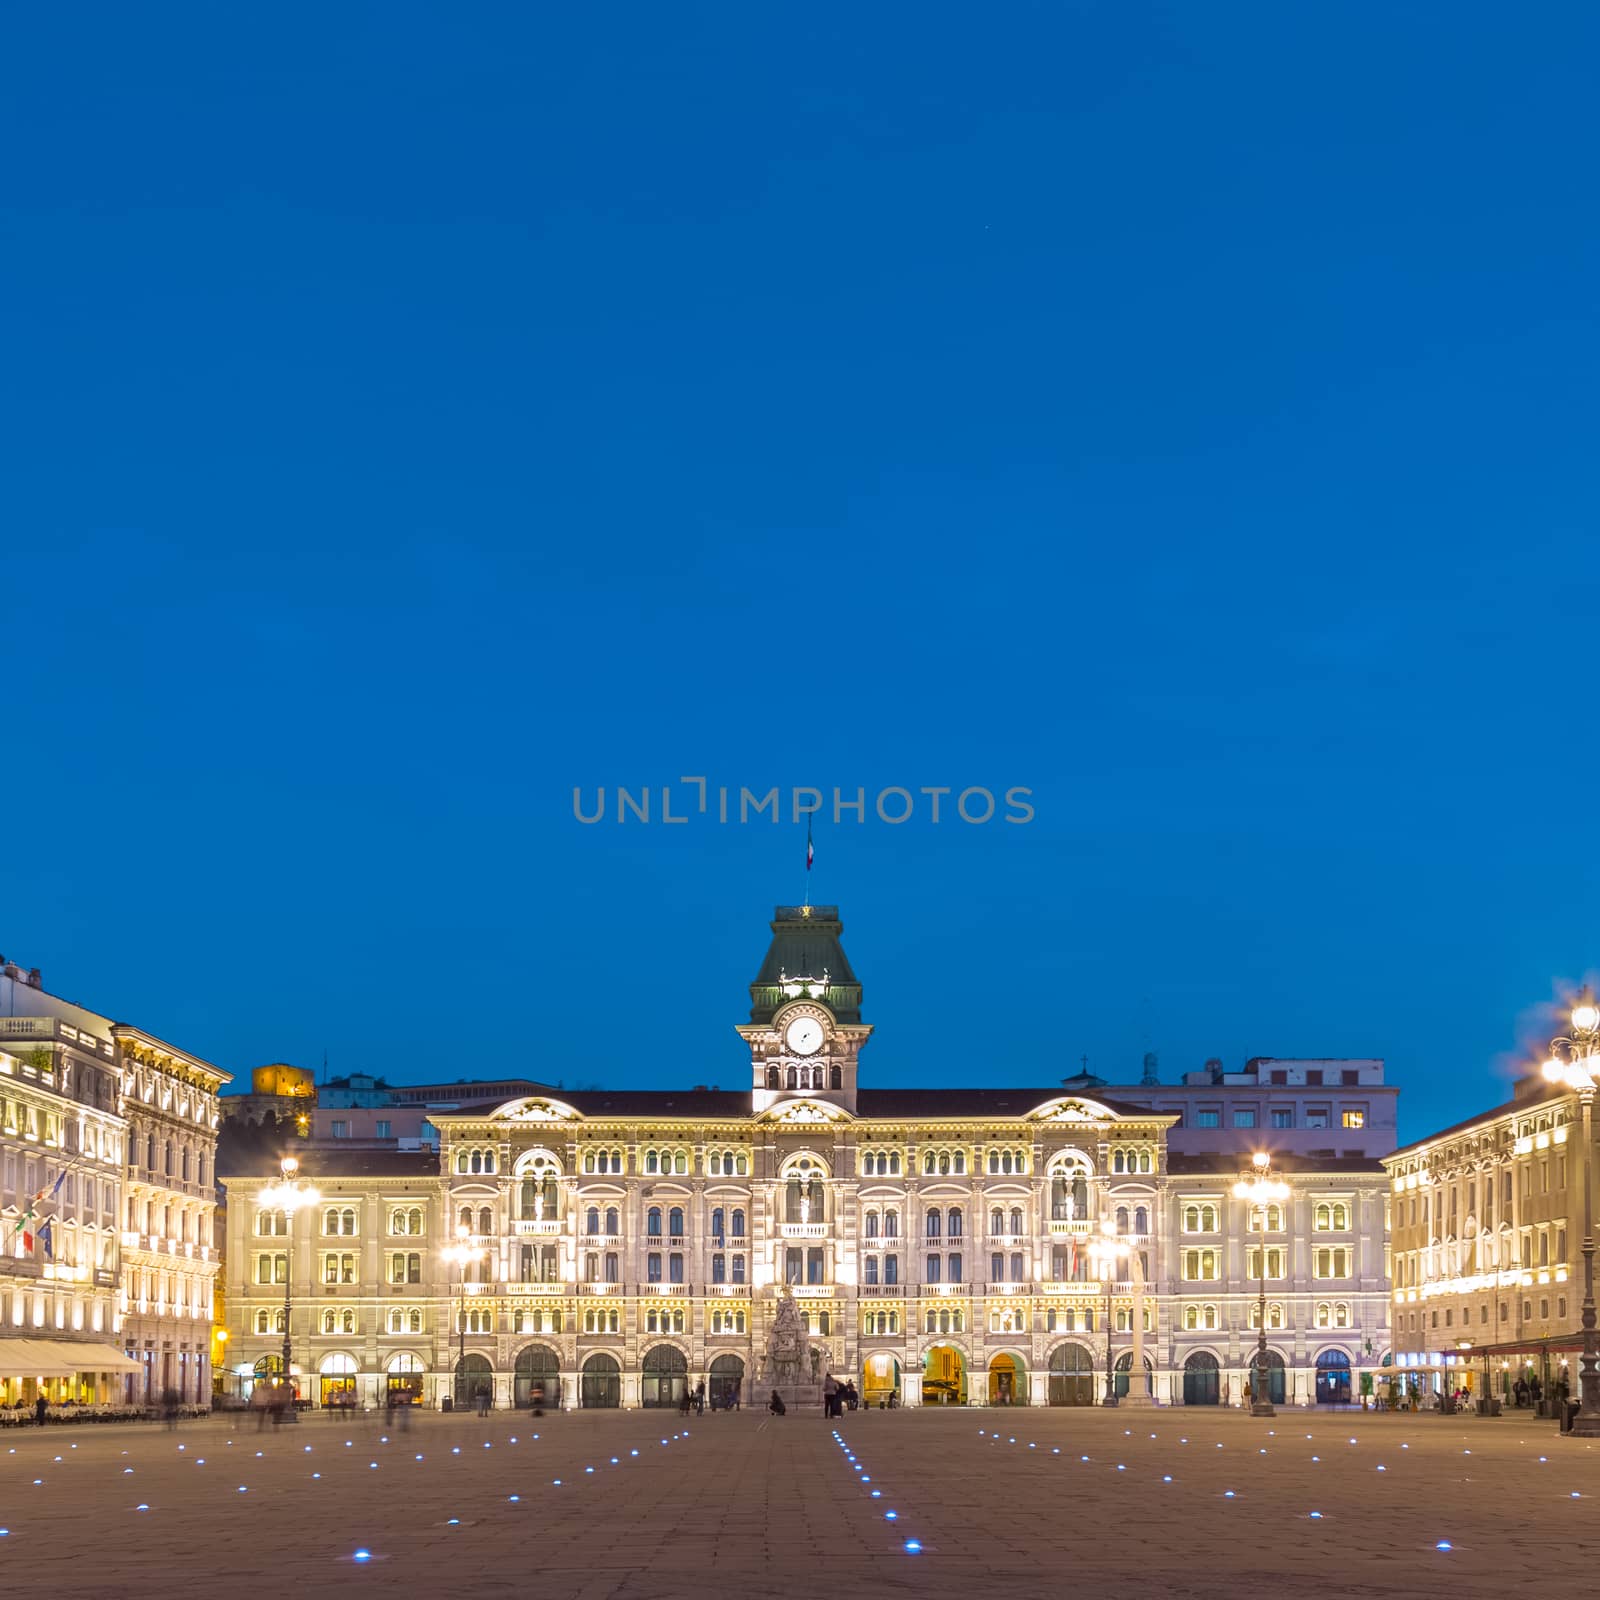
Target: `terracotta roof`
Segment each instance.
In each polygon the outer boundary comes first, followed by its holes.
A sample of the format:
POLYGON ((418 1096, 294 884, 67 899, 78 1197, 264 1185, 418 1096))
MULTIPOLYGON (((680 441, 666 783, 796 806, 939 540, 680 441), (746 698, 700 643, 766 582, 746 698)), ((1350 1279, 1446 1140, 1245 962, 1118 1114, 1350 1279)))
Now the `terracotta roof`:
POLYGON ((857 1099, 859 1116, 875 1120, 920 1117, 951 1118, 970 1116, 1022 1117, 1043 1104, 1053 1100, 1083 1098, 1104 1106, 1121 1117, 1147 1118, 1163 1114, 1146 1107, 1132 1106, 1112 1100, 1097 1092, 1064 1091, 1059 1085, 1045 1088, 972 1087, 968 1088, 901 1088, 859 1089, 857 1099))
MULTIPOLYGON (((310 1181, 322 1178, 439 1176, 440 1169, 438 1152, 430 1149, 402 1150, 379 1148, 338 1149, 326 1146, 296 1146, 295 1152, 300 1162, 298 1177, 310 1181)), ((279 1157, 272 1152, 243 1152, 238 1164, 229 1170, 217 1172, 222 1183, 239 1178, 275 1178, 280 1175, 279 1157)))

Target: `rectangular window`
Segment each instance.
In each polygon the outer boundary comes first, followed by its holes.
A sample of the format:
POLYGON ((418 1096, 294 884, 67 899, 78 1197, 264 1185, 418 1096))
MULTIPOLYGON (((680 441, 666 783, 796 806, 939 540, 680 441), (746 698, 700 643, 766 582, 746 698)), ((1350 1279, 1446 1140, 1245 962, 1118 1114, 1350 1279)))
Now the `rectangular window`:
POLYGON ((884 1256, 884 1276, 883 1280, 885 1285, 894 1285, 898 1283, 898 1256, 892 1253, 884 1256))
POLYGON ((1236 1108, 1233 1113, 1233 1127, 1243 1129, 1257 1127, 1257 1111, 1253 1108, 1236 1108))
POLYGON ((712 1256, 712 1283, 719 1285, 726 1282, 726 1258, 724 1254, 718 1253, 712 1256))
POLYGON ((745 1281, 745 1255, 736 1253, 732 1258, 732 1280, 735 1285, 742 1285, 745 1281))
POLYGON ((1360 1129, 1364 1127, 1365 1121, 1365 1113, 1363 1109, 1352 1108, 1342 1111, 1342 1126, 1348 1129, 1360 1129))
POLYGON ((865 1261, 865 1284, 876 1286, 878 1282, 878 1259, 874 1256, 868 1256, 865 1261))
POLYGON ((1307 1069, 1305 1077, 1305 1081, 1308 1086, 1321 1086, 1323 1082, 1323 1073, 1321 1069, 1307 1069))
POLYGON ((675 1285, 681 1285, 684 1281, 684 1259, 681 1252, 671 1252, 668 1259, 669 1282, 675 1285))
POLYGON ((792 1285, 803 1282, 804 1266, 804 1251, 799 1247, 787 1247, 785 1251, 785 1281, 792 1285))
POLYGON ((1220 1124, 1220 1112, 1215 1109, 1203 1109, 1197 1111, 1195 1115, 1195 1127, 1200 1128, 1218 1128, 1220 1124))
POLYGON ((948 1258, 948 1281, 952 1283, 959 1283, 962 1279, 962 1257, 960 1253, 951 1253, 948 1258))
POLYGON ((807 1252, 807 1283, 813 1285, 820 1285, 825 1282, 824 1271, 824 1251, 820 1248, 809 1248, 807 1252))
POLYGON ((1004 1255, 995 1252, 991 1257, 991 1266, 990 1281, 997 1283, 1004 1281, 1004 1255))
POLYGON ((941 1282, 942 1261, 937 1254, 929 1254, 926 1259, 926 1269, 925 1282, 932 1284, 937 1284, 941 1282))
POLYGON ((392 1137, 392 1121, 387 1119, 377 1119, 376 1124, 376 1136, 381 1139, 388 1139, 392 1137))
POLYGON ((1309 1129, 1326 1129, 1329 1125, 1329 1110, 1325 1107, 1308 1109, 1306 1113, 1305 1127, 1309 1129))
POLYGON ((1294 1125, 1294 1114, 1292 1109, 1275 1108, 1271 1112, 1271 1126, 1275 1129, 1291 1129, 1294 1125))
POLYGON ((336 1139, 349 1137, 349 1122, 344 1119, 333 1119, 331 1126, 331 1136, 336 1139))
POLYGON ((660 1252, 648 1252, 647 1257, 647 1281, 652 1284, 659 1284, 662 1280, 662 1260, 660 1252))

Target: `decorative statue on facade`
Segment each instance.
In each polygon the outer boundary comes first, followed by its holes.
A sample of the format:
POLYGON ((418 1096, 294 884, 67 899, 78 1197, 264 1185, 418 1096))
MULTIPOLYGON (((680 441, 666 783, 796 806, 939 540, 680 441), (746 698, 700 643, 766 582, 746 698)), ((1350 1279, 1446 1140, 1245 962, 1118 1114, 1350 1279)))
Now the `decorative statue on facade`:
POLYGON ((811 1349, 800 1313, 789 1286, 785 1284, 782 1289, 762 1364, 762 1382, 779 1386, 800 1384, 817 1381, 813 1375, 820 1361, 820 1353, 811 1349))

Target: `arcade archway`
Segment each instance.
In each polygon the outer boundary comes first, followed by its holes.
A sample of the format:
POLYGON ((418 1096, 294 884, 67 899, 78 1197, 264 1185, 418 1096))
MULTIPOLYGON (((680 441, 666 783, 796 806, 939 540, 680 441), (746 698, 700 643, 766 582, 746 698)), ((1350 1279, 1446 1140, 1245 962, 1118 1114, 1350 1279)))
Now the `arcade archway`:
POLYGON ((580 1377, 580 1407, 587 1409, 612 1409, 620 1407, 620 1367, 616 1359, 608 1354, 601 1352, 589 1355, 582 1367, 580 1377))
POLYGON ((924 1404, 965 1404, 967 1400, 967 1379, 965 1359, 959 1350, 950 1345, 936 1345, 927 1351, 924 1362, 922 1390, 924 1404))
POLYGON ((1094 1366, 1091 1352, 1077 1343, 1067 1343, 1059 1346, 1050 1353, 1048 1375, 1048 1403, 1053 1406, 1089 1406, 1094 1404, 1094 1366))
POLYGON ((1195 1351, 1188 1356, 1183 1371, 1183 1404, 1215 1406, 1220 1403, 1220 1365, 1215 1355, 1206 1351, 1195 1351))
POLYGON ((988 1404, 993 1405, 1019 1405, 1027 1403, 1026 1375, 1021 1360, 1012 1354, 1002 1351, 991 1358, 988 1374, 988 1404))
POLYGON ((641 1374, 641 1406, 648 1408, 675 1407, 680 1404, 687 1387, 687 1361, 682 1351, 671 1345, 657 1345, 644 1356, 641 1374))

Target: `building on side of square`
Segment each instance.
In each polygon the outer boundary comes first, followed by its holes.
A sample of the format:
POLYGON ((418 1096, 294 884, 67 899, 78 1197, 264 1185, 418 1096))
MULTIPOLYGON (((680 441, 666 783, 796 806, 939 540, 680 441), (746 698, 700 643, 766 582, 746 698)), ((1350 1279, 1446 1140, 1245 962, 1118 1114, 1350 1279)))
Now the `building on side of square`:
POLYGON ((149 1404, 174 1394, 183 1404, 209 1404, 212 1394, 212 1342, 214 1289, 221 1262, 214 1231, 217 1202, 215 1156, 220 1118, 218 1092, 230 1074, 135 1027, 116 1023, 110 1031, 118 1049, 121 1105, 127 1128, 127 1155, 121 1211, 122 1249, 120 1301, 124 1350, 143 1370, 125 1377, 124 1400, 149 1404))
POLYGON ((1579 1102, 1576 1093, 1532 1075, 1516 1083, 1511 1100, 1394 1151, 1384 1162, 1391 1186, 1394 1338, 1397 1365, 1424 1369, 1459 1365, 1462 1375, 1419 1372, 1423 1388, 1462 1385, 1480 1394, 1487 1374, 1492 1392, 1504 1396, 1519 1376, 1538 1376, 1546 1395, 1565 1377, 1575 1395, 1581 1339, 1583 1171, 1579 1102))
MULTIPOLYGON (((407 1151, 404 1176, 348 1169, 361 1151, 297 1145, 302 1177, 322 1191, 317 1230, 294 1239, 293 1339, 304 1392, 314 1401, 346 1374, 369 1402, 389 1390, 397 1355, 409 1380, 420 1358, 427 1400, 466 1399, 487 1385, 500 1405, 526 1404, 539 1389, 569 1406, 660 1405, 705 1380, 713 1402, 761 1400, 761 1360, 781 1298, 791 1294, 827 1367, 876 1402, 1094 1404, 1105 1395, 1108 1339, 1116 1386, 1133 1402, 1239 1400, 1255 1334, 1248 1211, 1230 1192, 1255 1143, 1233 1157, 1169 1154, 1176 1114, 1080 1087, 879 1089, 858 1085, 859 1054, 870 1036, 834 906, 779 907, 744 1025, 750 1076, 745 1089, 552 1091, 488 1099, 428 1111, 440 1141, 430 1169, 407 1151), (415 1205, 424 1228, 415 1284, 392 1282, 396 1258, 411 1256, 405 1215, 415 1205), (1102 1276, 1093 1247, 1106 1227, 1127 1253, 1102 1276), (477 1259, 458 1270, 443 1255, 460 1234, 477 1259), (321 1274, 350 1270, 354 1280, 330 1286, 321 1274)), ((1295 1198, 1267 1235, 1270 1348, 1282 1358, 1286 1400, 1303 1400, 1349 1396, 1352 1369, 1387 1348, 1382 1168, 1368 1157, 1285 1156, 1295 1198)), ((288 1260, 250 1199, 275 1173, 262 1163, 228 1182, 230 1358, 242 1374, 268 1373, 281 1345, 281 1293, 262 1257, 288 1260)))
POLYGON ((120 1302, 120 1203, 127 1124, 120 1109, 118 1049, 108 1020, 45 992, 38 972, 0 961, 0 1405, 30 1405, 41 1396, 54 1403, 93 1404, 119 1400, 134 1363, 123 1350, 120 1302))

